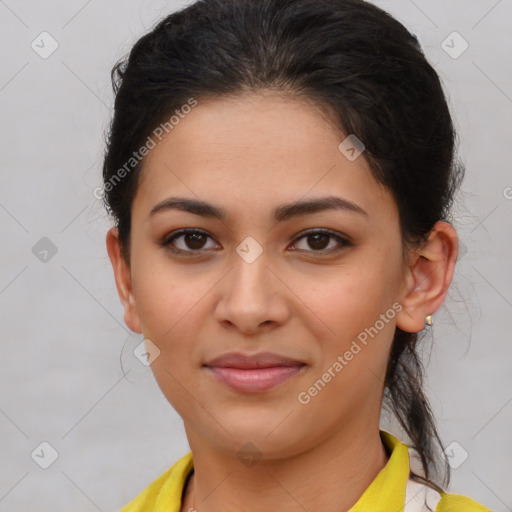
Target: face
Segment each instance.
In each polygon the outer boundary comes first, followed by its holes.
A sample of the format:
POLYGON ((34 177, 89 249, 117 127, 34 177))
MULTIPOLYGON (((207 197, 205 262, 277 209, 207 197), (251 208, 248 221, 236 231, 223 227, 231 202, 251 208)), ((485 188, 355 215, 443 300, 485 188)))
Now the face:
POLYGON ((311 447, 345 425, 366 429, 378 425, 385 371, 400 307, 405 275, 397 206, 389 192, 374 180, 363 155, 351 161, 337 148, 345 138, 317 108, 298 100, 268 94, 202 101, 148 154, 133 205, 129 265, 118 271, 116 279, 125 272, 127 284, 124 293, 125 319, 130 328, 150 340, 160 351, 151 368, 164 395, 182 417, 188 433, 229 452, 250 441, 269 457, 288 456, 311 447), (247 354, 271 352, 300 362, 284 381, 264 389, 234 389, 204 364, 231 351, 247 354), (193 210, 167 202, 170 198, 204 202, 211 206, 193 210), (310 207, 289 208, 295 203, 311 203, 310 207))

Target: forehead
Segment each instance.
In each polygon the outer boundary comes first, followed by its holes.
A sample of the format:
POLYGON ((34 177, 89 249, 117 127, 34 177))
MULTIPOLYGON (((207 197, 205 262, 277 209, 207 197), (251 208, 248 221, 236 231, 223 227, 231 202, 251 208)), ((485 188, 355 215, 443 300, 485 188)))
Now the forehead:
POLYGON ((140 213, 149 212, 154 205, 170 196, 178 195, 206 200, 229 207, 233 200, 237 199, 238 209, 250 207, 253 215, 259 211, 268 213, 273 206, 313 196, 338 195, 358 204, 370 214, 396 214, 396 207, 390 193, 373 178, 367 162, 362 156, 351 162, 338 148, 346 136, 334 123, 326 112, 310 102, 277 94, 245 94, 240 96, 201 100, 172 129, 145 158, 134 206, 140 213))

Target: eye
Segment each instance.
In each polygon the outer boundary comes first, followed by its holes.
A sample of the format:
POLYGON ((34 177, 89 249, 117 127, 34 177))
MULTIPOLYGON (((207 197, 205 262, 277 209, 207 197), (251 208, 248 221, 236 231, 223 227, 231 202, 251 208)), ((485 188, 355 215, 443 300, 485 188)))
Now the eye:
MULTIPOLYGON (((302 233, 294 242, 291 246, 295 249, 311 252, 325 252, 329 253, 353 245, 349 240, 328 230, 323 229, 319 229, 302 233), (298 241, 303 239, 308 240, 306 244, 309 247, 295 247, 298 241), (335 241, 334 246, 330 246, 329 241, 335 241)), ((209 248, 205 243, 207 239, 214 240, 206 232, 196 229, 183 229, 164 237, 160 245, 169 249, 177 253, 198 253, 204 250, 215 248, 215 246, 209 248)))
POLYGON ((298 248, 298 250, 305 250, 309 252, 333 252, 333 246, 329 246, 329 240, 333 240, 338 243, 338 249, 334 243, 334 251, 342 249, 342 248, 353 244, 347 239, 328 230, 322 229, 305 232, 297 238, 293 245, 294 246, 296 245, 298 240, 307 239, 306 245, 310 247, 313 251, 307 248, 298 248))
POLYGON ((161 246, 167 247, 176 252, 198 252, 202 249, 211 249, 212 247, 205 246, 205 240, 211 237, 206 232, 195 229, 183 229, 165 237, 160 243, 161 246), (174 243, 181 239, 180 243, 174 243))

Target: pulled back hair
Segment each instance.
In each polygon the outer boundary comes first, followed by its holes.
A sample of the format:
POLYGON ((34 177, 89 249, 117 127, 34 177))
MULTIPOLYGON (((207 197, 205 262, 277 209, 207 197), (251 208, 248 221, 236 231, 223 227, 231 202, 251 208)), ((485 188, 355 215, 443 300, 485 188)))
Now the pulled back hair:
MULTIPOLYGON (((193 98, 197 100, 269 90, 306 99, 329 111, 343 134, 355 134, 365 145, 364 156, 375 179, 389 190, 397 203, 404 251, 425 241, 434 224, 440 220, 448 221, 454 195, 464 176, 464 166, 457 158, 455 148, 457 138, 439 76, 426 59, 416 38, 399 22, 380 8, 361 0, 200 0, 161 20, 154 28, 135 43, 128 56, 117 62, 111 75, 115 98, 114 115, 109 129, 103 167, 104 192, 103 202, 118 229, 125 259, 129 262, 131 211, 143 162, 139 162, 119 180, 120 170, 158 126, 193 98)), ((423 365, 418 350, 419 335, 396 328, 385 378, 383 405, 393 413, 420 457, 424 474, 413 477, 440 491, 450 480, 450 468, 442 455, 443 447, 429 403, 423 391, 423 365)))

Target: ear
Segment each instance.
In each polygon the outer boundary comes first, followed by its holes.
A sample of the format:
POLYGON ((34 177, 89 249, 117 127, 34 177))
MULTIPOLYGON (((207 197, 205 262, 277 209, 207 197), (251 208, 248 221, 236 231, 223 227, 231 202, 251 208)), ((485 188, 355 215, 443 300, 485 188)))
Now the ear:
POLYGON ((117 228, 113 227, 107 232, 106 243, 108 254, 113 268, 118 294, 124 309, 124 319, 126 324, 133 332, 142 333, 142 329, 140 319, 137 312, 135 298, 133 292, 130 265, 124 258, 121 251, 122 245, 119 239, 117 228))
POLYGON ((401 301, 402 309, 397 316, 397 326, 404 331, 413 333, 421 331, 425 326, 425 317, 436 312, 443 302, 447 293, 452 280, 458 253, 458 237, 456 231, 448 222, 438 221, 432 229, 426 242, 411 254, 407 266, 406 273, 401 291, 401 301))

